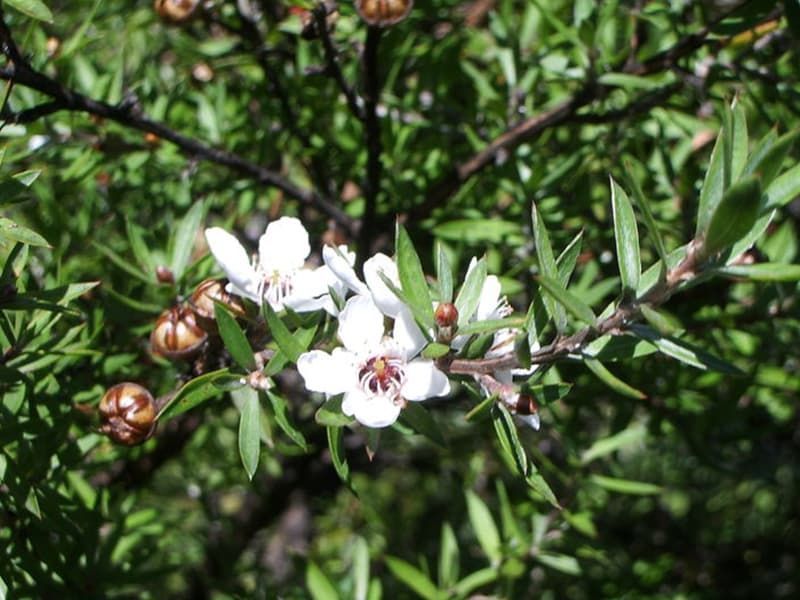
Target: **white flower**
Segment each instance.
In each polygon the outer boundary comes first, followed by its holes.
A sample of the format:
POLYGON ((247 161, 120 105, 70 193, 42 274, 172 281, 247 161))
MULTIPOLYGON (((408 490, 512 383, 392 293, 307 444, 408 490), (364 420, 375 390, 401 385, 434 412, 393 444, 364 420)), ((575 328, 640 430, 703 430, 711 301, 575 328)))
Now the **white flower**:
POLYGON ((329 353, 318 350, 309 351, 299 357, 297 367, 308 390, 324 393, 329 396, 343 394, 342 409, 346 415, 353 416, 361 423, 369 427, 385 427, 394 424, 407 401, 420 401, 430 397, 447 395, 450 390, 449 379, 429 359, 415 358, 422 347, 418 341, 421 336, 408 311, 400 311, 395 321, 392 336, 385 336, 384 316, 370 295, 358 294, 349 299, 339 317, 338 335, 344 346, 329 353))
MULTIPOLYGON (((265 299, 275 311, 279 311, 286 307, 302 312, 324 309, 332 314, 336 314, 336 308, 328 290, 333 288, 340 297, 344 295, 345 287, 327 266, 311 269, 303 268, 310 252, 309 237, 306 230, 298 219, 291 217, 283 217, 268 224, 265 233, 260 237, 258 256, 251 263, 245 249, 235 237, 221 228, 206 228, 205 235, 210 250, 230 281, 229 292, 251 299, 260 305, 265 299)), ((353 262, 355 256, 348 252, 346 247, 341 247, 340 254, 343 262, 353 262)))

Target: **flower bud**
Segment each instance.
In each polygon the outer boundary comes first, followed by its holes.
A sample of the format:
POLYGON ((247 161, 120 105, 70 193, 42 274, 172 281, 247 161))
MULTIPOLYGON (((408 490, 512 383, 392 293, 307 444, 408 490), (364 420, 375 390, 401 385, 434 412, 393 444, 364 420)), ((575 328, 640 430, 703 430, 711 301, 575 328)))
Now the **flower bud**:
POLYGON ((189 303, 195 313, 197 324, 209 333, 216 333, 217 329, 215 320, 214 303, 218 302, 225 305, 234 316, 239 317, 245 316, 246 312, 244 305, 238 297, 234 296, 226 291, 224 279, 207 279, 199 284, 190 298, 189 303))
POLYGON ((121 444, 131 446, 142 443, 152 435, 156 425, 156 410, 154 398, 147 389, 137 384, 129 382, 125 382, 113 386, 107 390, 100 403, 99 410, 102 424, 100 430, 115 442, 121 444))
POLYGON ((164 265, 158 265, 156 268, 156 277, 159 283, 169 284, 173 284, 175 281, 174 275, 171 269, 164 265))
POLYGON ((436 323, 439 327, 453 327, 457 323, 459 314, 455 305, 451 303, 440 303, 436 309, 434 315, 436 323))
POLYGON ((207 333, 197 324, 194 313, 190 307, 185 306, 175 306, 165 311, 160 315, 150 336, 151 350, 155 353, 170 359, 182 359, 189 358, 197 354, 207 339, 207 333))
POLYGON ((413 6, 413 0, 356 0, 356 7, 357 11, 364 21, 373 26, 384 27, 392 25, 404 19, 408 14, 413 6))
POLYGON ((193 15, 200 3, 200 0, 154 0, 154 9, 161 18, 169 23, 178 24, 188 21, 193 15))

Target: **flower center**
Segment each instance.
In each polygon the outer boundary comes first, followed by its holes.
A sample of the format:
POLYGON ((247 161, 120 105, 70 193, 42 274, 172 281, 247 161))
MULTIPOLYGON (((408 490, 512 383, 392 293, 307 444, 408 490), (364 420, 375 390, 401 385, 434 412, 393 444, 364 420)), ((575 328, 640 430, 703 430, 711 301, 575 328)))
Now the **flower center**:
POLYGON ((263 273, 259 291, 259 295, 265 300, 276 310, 282 309, 285 297, 289 295, 293 289, 291 273, 282 273, 274 269, 271 273, 263 273))
POLYGON ((390 397, 396 403, 399 399, 400 389, 405 378, 402 359, 388 356, 376 356, 368 359, 361 367, 359 371, 359 383, 363 391, 370 395, 381 395, 390 397))

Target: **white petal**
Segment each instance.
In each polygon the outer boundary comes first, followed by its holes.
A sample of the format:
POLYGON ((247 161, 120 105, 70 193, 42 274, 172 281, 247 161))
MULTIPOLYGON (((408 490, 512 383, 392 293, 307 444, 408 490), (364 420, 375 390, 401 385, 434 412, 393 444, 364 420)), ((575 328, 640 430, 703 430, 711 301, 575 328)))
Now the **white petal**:
POLYGON ((533 414, 531 415, 516 415, 517 418, 522 421, 535 430, 540 430, 540 419, 538 414, 533 414))
POLYGON ((485 280, 481 292, 479 304, 475 316, 475 320, 480 321, 492 319, 496 319, 501 317, 497 310, 500 304, 500 297, 501 287, 499 279, 493 275, 488 275, 485 280))
POLYGON ((214 227, 205 230, 205 235, 209 249, 217 262, 226 274, 231 284, 232 290, 239 295, 242 295, 260 303, 258 289, 260 278, 250 263, 247 253, 244 248, 235 237, 222 229, 214 227))
POLYGON ((307 389, 311 391, 322 392, 331 395, 342 393, 357 386, 357 370, 354 355, 340 348, 335 348, 332 354, 317 350, 313 350, 300 355, 297 362, 297 370, 303 378, 307 389))
POLYGON ((302 268, 306 259, 310 253, 309 236, 299 219, 291 217, 283 217, 270 223, 259 241, 259 260, 261 268, 267 273, 274 271, 285 273, 302 268))
POLYGON ((404 305, 385 283, 380 276, 382 272, 396 287, 400 288, 400 284, 396 264, 391 258, 379 252, 364 263, 364 275, 366 283, 372 294, 375 303, 384 314, 394 318, 403 309, 404 305))
POLYGON ((405 366, 406 379, 402 387, 401 393, 403 397, 409 400, 422 400, 435 396, 444 396, 450 392, 450 382, 446 375, 435 366, 432 360, 424 359, 416 359, 405 366))
POLYGON ((339 316, 338 335, 347 350, 360 354, 368 353, 379 346, 384 335, 383 315, 374 304, 371 297, 362 295, 356 295, 349 299, 339 316))
POLYGON ((292 287, 291 293, 285 297, 283 303, 297 312, 308 312, 322 309, 333 303, 329 295, 329 270, 325 267, 320 267, 316 269, 301 269, 295 272, 291 279, 292 287))
POLYGON ((395 319, 392 336, 400 348, 404 358, 409 359, 417 355, 425 346, 427 341, 419 327, 415 321, 411 311, 404 306, 395 319))
POLYGON ((354 390, 345 394, 342 404, 344 414, 355 417, 360 423, 368 427, 379 428, 389 426, 396 421, 401 411, 401 407, 385 396, 366 396, 362 390, 354 390))
POLYGON ((353 267, 355 259, 355 253, 349 252, 346 246, 342 245, 336 249, 330 246, 324 246, 322 253, 324 262, 336 277, 348 288, 355 293, 365 294, 369 291, 364 283, 358 278, 353 267))

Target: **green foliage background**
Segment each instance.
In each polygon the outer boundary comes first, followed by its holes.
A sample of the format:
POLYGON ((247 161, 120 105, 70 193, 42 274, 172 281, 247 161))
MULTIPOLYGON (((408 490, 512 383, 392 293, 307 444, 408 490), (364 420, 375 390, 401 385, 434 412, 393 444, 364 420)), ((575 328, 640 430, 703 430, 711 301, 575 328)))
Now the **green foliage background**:
MULTIPOLYGON (((269 219, 300 215, 317 249, 336 232, 326 214, 259 180, 122 123, 65 109, 24 124, 12 117, 48 99, 19 83, 7 89, 0 202, 4 215, 41 236, 22 239, 4 224, 0 231, 3 262, 0 433, 0 597, 287 597, 343 598, 464 597, 477 592, 502 598, 691 597, 792 597, 800 584, 798 360, 800 333, 796 283, 716 278, 675 296, 664 306, 688 340, 737 366, 743 376, 698 370, 660 354, 615 360, 607 368, 646 397, 634 400, 610 388, 580 361, 562 361, 545 371, 544 384, 572 383, 569 395, 542 408, 542 431, 519 428, 520 443, 555 493, 562 508, 553 508, 504 462, 491 419, 464 420, 477 400, 466 392, 427 404, 446 442, 442 448, 405 425, 384 431, 371 461, 363 448, 377 444, 363 429, 346 430, 343 441, 352 479, 345 486, 332 464, 324 429, 313 421, 317 405, 290 370, 276 378, 308 447, 294 445, 265 410, 261 463, 249 482, 236 449, 241 393, 225 394, 161 425, 157 437, 134 449, 118 447, 98 433, 93 410, 106 388, 120 381, 139 381, 161 396, 190 377, 190 366, 153 357, 146 341, 156 315, 216 271, 202 240, 203 226, 222 225, 253 244, 269 219), (157 265, 172 266, 177 284, 158 284, 157 265)), ((724 3, 514 1, 476 2, 419 0, 407 20, 384 31, 378 53, 383 170, 380 193, 360 249, 392 251, 395 216, 401 213, 427 273, 434 273, 434 240, 440 241, 461 278, 471 256, 484 254, 514 305, 524 312, 539 286, 529 211, 535 201, 558 254, 581 231, 581 252, 570 290, 598 313, 620 293, 608 176, 632 193, 625 164, 648 199, 669 250, 694 236, 699 194, 715 138, 731 101, 744 108, 752 147, 771 131, 794 131, 799 115, 796 2, 745 2, 743 10, 720 22, 724 3), (569 116, 493 156, 485 168, 456 183, 452 195, 438 193, 470 159, 508 129, 572 97, 583 102, 569 116), (687 50, 682 44, 694 33, 703 41, 687 50)), ((299 15, 277 0, 244 3, 260 11, 255 38, 243 28, 236 2, 213 1, 207 15, 179 27, 159 21, 149 1, 48 1, 51 23, 26 16, 39 2, 4 1, 5 21, 28 62, 50 78, 92 99, 131 107, 177 132, 235 154, 329 198, 355 220, 364 215, 368 155, 363 128, 327 74, 321 41, 301 39, 299 15)), ((345 79, 359 90, 364 78, 359 61, 367 30, 350 2, 341 2, 333 37, 345 79)), ((759 259, 786 266, 798 263, 798 207, 788 199, 757 244, 759 259)), ((656 248, 641 228, 643 265, 657 262, 656 248)), ((783 165, 796 165, 799 151, 790 151, 783 165)))

